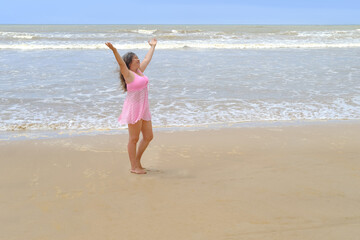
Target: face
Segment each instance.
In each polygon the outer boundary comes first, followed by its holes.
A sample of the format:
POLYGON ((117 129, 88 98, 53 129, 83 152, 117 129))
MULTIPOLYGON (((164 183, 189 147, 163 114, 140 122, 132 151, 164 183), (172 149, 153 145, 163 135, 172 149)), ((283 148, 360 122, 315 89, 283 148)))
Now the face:
POLYGON ((139 58, 135 55, 132 59, 132 61, 130 65, 130 68, 134 70, 137 70, 140 66, 140 62, 139 58))

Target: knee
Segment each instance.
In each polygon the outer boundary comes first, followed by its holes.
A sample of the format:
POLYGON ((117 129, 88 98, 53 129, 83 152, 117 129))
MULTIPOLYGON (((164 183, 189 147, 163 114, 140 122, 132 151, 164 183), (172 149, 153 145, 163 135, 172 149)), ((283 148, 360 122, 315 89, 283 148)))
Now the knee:
POLYGON ((129 140, 129 144, 137 144, 138 140, 139 142, 139 137, 138 136, 136 137, 130 137, 129 140))
POLYGON ((153 140, 153 134, 151 134, 149 135, 143 136, 143 138, 145 142, 149 142, 153 140))

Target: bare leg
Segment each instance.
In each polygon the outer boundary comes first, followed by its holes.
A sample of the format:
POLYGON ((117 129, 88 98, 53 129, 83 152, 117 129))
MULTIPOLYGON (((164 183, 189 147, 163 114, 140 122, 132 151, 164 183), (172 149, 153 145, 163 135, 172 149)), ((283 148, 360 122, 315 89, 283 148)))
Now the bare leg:
POLYGON ((134 124, 128 124, 129 138, 128 147, 128 151, 131 167, 131 172, 134 173, 140 174, 144 174, 147 172, 140 168, 141 167, 136 159, 136 146, 139 139, 140 132, 142 127, 142 119, 134 124))
POLYGON ((141 169, 144 169, 141 164, 140 160, 141 160, 142 155, 148 146, 150 142, 153 138, 152 123, 151 121, 147 121, 143 120, 142 122, 142 126, 141 130, 143 137, 139 144, 139 146, 136 153, 136 162, 138 166, 140 166, 141 169))

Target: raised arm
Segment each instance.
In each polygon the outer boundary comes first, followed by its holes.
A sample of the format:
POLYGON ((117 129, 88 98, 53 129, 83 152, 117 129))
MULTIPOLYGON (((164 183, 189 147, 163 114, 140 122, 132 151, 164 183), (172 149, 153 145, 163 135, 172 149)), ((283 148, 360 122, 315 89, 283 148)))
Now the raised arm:
POLYGON ((154 53, 157 42, 158 41, 154 38, 150 41, 148 41, 148 42, 151 47, 147 54, 146 55, 143 61, 141 62, 140 67, 140 71, 143 72, 144 72, 146 68, 150 62, 154 53))
POLYGON ((132 82, 134 78, 133 74, 131 74, 131 73, 127 67, 125 62, 124 62, 122 58, 119 54, 117 50, 110 42, 106 42, 105 44, 112 50, 117 61, 120 67, 120 71, 122 75, 123 75, 125 79, 127 84, 132 82))

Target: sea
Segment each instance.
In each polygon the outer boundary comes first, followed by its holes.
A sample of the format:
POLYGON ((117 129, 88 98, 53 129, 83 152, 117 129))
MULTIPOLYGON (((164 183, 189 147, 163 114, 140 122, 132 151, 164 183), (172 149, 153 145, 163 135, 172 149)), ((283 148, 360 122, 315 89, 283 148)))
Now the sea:
POLYGON ((0 25, 0 139, 9 139, 9 133, 17 136, 37 132, 89 132, 125 130, 127 126, 120 126, 118 120, 126 94, 122 91, 119 78, 119 68, 113 54, 104 43, 112 42, 121 55, 132 50, 143 60, 150 47, 147 41, 155 37, 158 41, 153 58, 145 72, 149 79, 149 98, 153 129, 182 130, 192 128, 208 128, 255 123, 360 120, 360 25, 168 25, 0 25))

